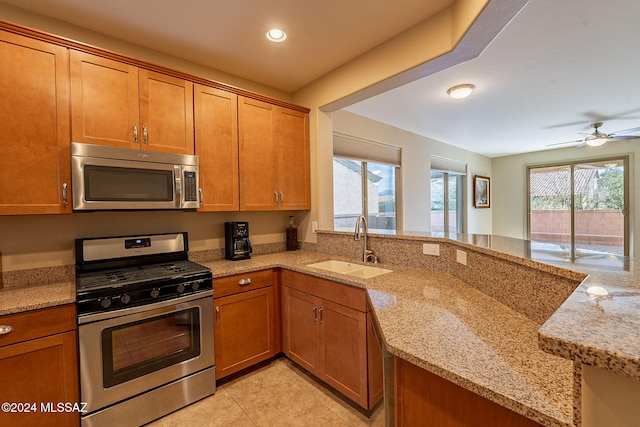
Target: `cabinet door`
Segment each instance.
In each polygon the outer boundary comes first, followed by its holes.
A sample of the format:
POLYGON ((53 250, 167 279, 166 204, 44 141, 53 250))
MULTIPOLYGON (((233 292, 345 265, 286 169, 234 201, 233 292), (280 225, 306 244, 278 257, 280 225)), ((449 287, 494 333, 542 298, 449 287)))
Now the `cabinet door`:
MULTIPOLYGON (((71 213, 71 204, 65 204, 63 186, 70 185, 70 153, 69 149, 68 52, 65 48, 0 31, 0 55, 2 62, 0 69, 0 166, 0 214, 40 214, 71 213)), ((66 192, 70 198, 70 188, 66 192)))
MULTIPOLYGON (((70 55, 71 83, 72 137, 73 141, 128 148, 139 148, 139 138, 136 139, 134 128, 139 126, 139 99, 138 68, 127 64, 81 52, 71 50, 70 55)), ((138 134, 141 139, 142 129, 138 129, 138 134)))
POLYGON ((180 79, 140 68, 139 72, 140 86, 140 116, 141 148, 156 151, 184 154, 194 154, 193 98, 193 83, 180 79))
POLYGON ((228 92, 197 84, 194 89, 194 98, 196 153, 199 157, 199 177, 202 190, 202 203, 199 211, 239 211, 238 156, 237 107, 237 95, 228 92))
POLYGON ((367 330, 366 313, 361 312, 323 299, 319 319, 321 327, 320 342, 320 378, 339 391, 365 408, 368 406, 367 357, 367 345, 366 340, 367 330))
POLYGON ((239 148, 240 182, 240 211, 261 211, 278 209, 277 180, 277 150, 274 127, 274 106, 267 103, 239 96, 238 103, 239 148))
POLYGON ((293 210, 310 209, 310 172, 308 114, 284 108, 278 106, 277 111, 276 134, 278 142, 278 190, 281 195, 280 209, 293 210))
POLYGON ((0 426, 79 426, 79 412, 45 412, 41 405, 64 403, 68 402, 72 404, 79 402, 76 342, 76 332, 66 332, 20 343, 0 347, 0 369, 3 385, 0 389, 0 402, 31 403, 36 405, 35 411, 18 413, 0 411, 0 426))
POLYGON ((284 341, 285 352, 289 358, 300 365, 311 373, 318 375, 320 367, 318 314, 321 300, 313 296, 297 290, 287 287, 285 291, 286 295, 285 301, 287 314, 285 318, 285 343, 284 341))
POLYGON ((216 378, 218 379, 267 359, 275 355, 275 321, 273 287, 268 287, 226 297, 214 299, 215 315, 215 326, 216 378))

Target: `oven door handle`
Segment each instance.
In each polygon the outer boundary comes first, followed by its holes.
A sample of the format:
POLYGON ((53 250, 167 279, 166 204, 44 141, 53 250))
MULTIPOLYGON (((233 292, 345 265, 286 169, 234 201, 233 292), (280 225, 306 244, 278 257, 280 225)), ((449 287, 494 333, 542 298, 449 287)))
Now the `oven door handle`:
POLYGON ((151 316, 175 311, 176 304, 177 305, 204 298, 213 298, 213 289, 205 291, 187 295, 180 297, 167 300, 123 309, 78 316, 78 324, 80 325, 113 318, 137 314, 144 314, 145 312, 152 311, 151 316))

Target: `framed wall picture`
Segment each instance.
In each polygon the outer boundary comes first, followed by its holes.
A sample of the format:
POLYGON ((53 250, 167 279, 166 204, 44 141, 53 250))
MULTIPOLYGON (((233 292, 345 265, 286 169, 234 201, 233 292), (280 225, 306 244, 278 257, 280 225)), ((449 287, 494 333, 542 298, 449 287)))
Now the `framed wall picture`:
POLYGON ((474 195, 473 193, 474 207, 477 208, 490 208, 490 178, 483 176, 475 175, 474 178, 474 195))

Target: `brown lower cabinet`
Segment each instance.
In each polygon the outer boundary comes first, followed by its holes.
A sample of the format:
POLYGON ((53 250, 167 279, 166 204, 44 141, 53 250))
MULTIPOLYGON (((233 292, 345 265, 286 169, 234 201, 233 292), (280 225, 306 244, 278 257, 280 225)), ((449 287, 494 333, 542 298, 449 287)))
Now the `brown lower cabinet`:
POLYGON ((365 409, 372 409, 382 396, 382 359, 380 347, 370 341, 375 339, 372 334, 364 289, 354 287, 295 272, 283 270, 282 277, 283 350, 290 359, 365 409))
POLYGON ((406 426, 473 427, 541 427, 541 425, 513 411, 427 371, 400 358, 395 357, 395 426, 400 427, 406 426))
POLYGON ((3 406, 0 416, 0 426, 79 426, 79 396, 77 358, 76 317, 74 304, 71 304, 0 317, 0 324, 13 327, 13 331, 0 336, 0 402, 3 406))
POLYGON ((246 274, 236 275, 214 280, 214 327, 216 371, 216 379, 220 379, 238 371, 275 356, 280 350, 280 340, 279 304, 276 305, 277 279, 277 273, 271 269, 246 274))

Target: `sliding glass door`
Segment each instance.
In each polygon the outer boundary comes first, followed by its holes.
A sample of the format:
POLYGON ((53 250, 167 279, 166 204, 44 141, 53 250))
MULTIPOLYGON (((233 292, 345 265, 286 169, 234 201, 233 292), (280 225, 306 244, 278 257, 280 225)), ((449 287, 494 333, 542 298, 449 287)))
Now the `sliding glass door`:
POLYGON ((608 254, 621 255, 629 255, 628 222, 626 211, 628 196, 628 157, 569 163, 550 166, 530 167, 528 175, 529 207, 529 237, 532 242, 532 249, 545 252, 558 254, 565 258, 575 259, 588 256, 595 257, 608 254))

